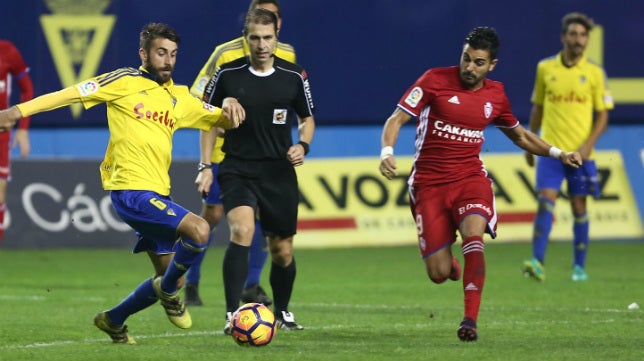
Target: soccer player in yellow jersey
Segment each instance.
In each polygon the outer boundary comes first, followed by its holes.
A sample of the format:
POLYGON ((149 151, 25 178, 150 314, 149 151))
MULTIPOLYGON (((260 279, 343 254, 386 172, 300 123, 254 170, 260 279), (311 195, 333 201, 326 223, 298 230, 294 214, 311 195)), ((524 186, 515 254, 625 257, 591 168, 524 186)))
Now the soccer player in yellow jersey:
MULTIPOLYGON (((571 13, 563 16, 561 39, 564 48, 556 55, 539 62, 532 98, 533 106, 530 117, 530 130, 534 132, 541 130, 542 138, 557 148, 578 150, 583 160, 583 166, 577 169, 563 165, 553 159, 542 157, 538 158, 536 166, 536 186, 538 193, 538 209, 534 224, 533 245, 533 259, 524 261, 523 272, 540 281, 545 280, 544 258, 553 221, 553 210, 562 182, 566 178, 573 217, 574 255, 572 281, 584 281, 588 279, 585 269, 586 254, 589 241, 589 222, 587 214, 587 196, 599 197, 600 193, 597 168, 594 159, 594 146, 608 124, 608 111, 614 107, 603 68, 588 59, 584 53, 594 21, 582 13, 571 13)), ((528 165, 534 166, 534 157, 527 154, 528 165)))
POLYGON ((237 127, 245 117, 244 110, 234 98, 227 98, 221 109, 209 105, 190 94, 187 87, 174 85, 171 77, 175 64, 180 38, 172 28, 164 24, 150 23, 141 30, 139 55, 143 65, 138 68, 123 68, 86 80, 57 92, 47 94, 0 112, 0 128, 11 127, 18 119, 78 102, 89 108, 101 103, 107 103, 107 118, 110 136, 104 159, 100 166, 103 188, 109 191, 113 205, 118 215, 136 231, 138 239, 133 252, 147 252, 155 271, 155 276, 142 282, 135 290, 112 309, 97 314, 94 319, 95 326, 108 334, 114 343, 135 343, 124 323, 128 317, 160 300, 171 322, 182 329, 191 327, 191 317, 177 294, 183 275, 196 257, 207 245, 210 228, 205 220, 176 203, 169 197, 170 189, 169 169, 171 161, 172 137, 175 131, 181 128, 194 128, 206 131, 214 127, 237 127))
MULTIPOLYGON (((220 133, 216 139, 211 159, 202 159, 198 168, 198 176, 196 181, 199 185, 199 192, 204 194, 201 214, 213 228, 217 225, 223 214, 223 208, 220 196, 219 185, 216 181, 219 165, 223 161, 225 154, 222 150, 224 135, 220 133), (214 179, 211 185, 201 185, 202 179, 201 173, 205 171, 212 171, 214 179)), ((243 302, 258 302, 270 306, 272 302, 259 283, 262 270, 268 255, 266 240, 258 220, 256 224, 254 236, 249 254, 249 265, 248 274, 241 298, 243 302)), ((249 56, 249 46, 244 37, 241 36, 228 42, 216 46, 210 57, 197 76, 191 88, 191 93, 202 98, 205 86, 221 65, 237 59, 249 56)), ((199 296, 198 287, 200 277, 201 264, 206 252, 203 252, 195 262, 186 275, 185 300, 187 305, 202 305, 202 301, 199 296)), ((280 8, 278 0, 252 0, 249 6, 249 11, 258 8, 269 10, 276 14, 278 18, 278 30, 281 26, 280 8)), ((288 44, 278 42, 274 55, 295 64, 296 58, 294 48, 288 44)), ((202 154, 202 158, 208 157, 202 154)), ((207 135, 202 133, 202 137, 207 135)))

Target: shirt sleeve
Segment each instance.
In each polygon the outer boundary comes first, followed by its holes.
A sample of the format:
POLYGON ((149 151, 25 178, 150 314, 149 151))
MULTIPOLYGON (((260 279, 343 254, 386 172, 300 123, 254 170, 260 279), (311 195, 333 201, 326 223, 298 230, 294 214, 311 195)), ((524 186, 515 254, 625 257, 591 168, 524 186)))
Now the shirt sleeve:
POLYGON ((80 100, 78 90, 73 86, 61 90, 43 95, 33 99, 33 100, 23 103, 17 105, 18 108, 25 117, 66 106, 71 104, 76 103, 80 100))
POLYGON ((229 128, 224 122, 221 109, 204 102, 189 93, 186 88, 186 92, 182 94, 178 102, 177 103, 180 107, 176 110, 178 118, 182 120, 179 123, 179 128, 186 128, 199 129, 204 131, 208 131, 213 127, 218 126, 216 127, 229 128))
POLYGON ((593 97, 594 107, 596 111, 610 110, 614 108, 614 104, 612 95, 608 87, 607 77, 605 72, 603 68, 599 68, 597 71, 597 80, 596 85, 594 90, 593 88, 593 97))
POLYGON ((242 47, 231 47, 231 42, 227 43, 221 44, 215 47, 209 58, 199 72, 190 89, 191 93, 199 98, 203 98, 206 86, 222 64, 235 60, 244 56, 244 44, 239 38, 232 41, 233 42, 238 41, 242 47))
POLYGON ((500 114, 495 118, 493 122, 495 126, 503 128, 513 128, 518 126, 519 122, 513 113, 511 107, 508 97, 503 88, 501 88, 500 95, 501 93, 501 98, 500 102, 501 106, 500 114))
POLYGON ((431 83, 432 74, 431 70, 428 70, 419 78, 415 82, 403 95, 397 106, 409 114, 417 117, 425 106, 430 103, 432 97, 429 87, 431 83))
POLYGON ((537 67, 536 76, 533 91, 531 97, 531 103, 539 105, 543 105, 545 93, 544 72, 543 67, 540 62, 537 67))
POLYGON ((299 88, 298 95, 295 99, 294 109, 298 116, 304 118, 313 115, 314 111, 314 104, 312 98, 308 76, 304 69, 300 74, 300 79, 301 83, 299 88))
MULTIPOLYGON (((23 103, 32 100, 34 95, 33 84, 30 76, 29 75, 29 69, 17 48, 13 47, 11 50, 12 54, 11 59, 13 59, 10 66, 10 72, 15 79, 20 91, 20 103, 23 103)), ((30 116, 25 116, 20 120, 18 128, 21 129, 28 129, 30 122, 30 116)))

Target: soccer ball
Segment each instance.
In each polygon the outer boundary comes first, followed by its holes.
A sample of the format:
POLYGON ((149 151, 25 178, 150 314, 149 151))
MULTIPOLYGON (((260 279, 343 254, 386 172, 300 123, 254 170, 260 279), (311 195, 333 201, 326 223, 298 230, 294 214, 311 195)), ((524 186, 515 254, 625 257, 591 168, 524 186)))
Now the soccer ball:
POLYGON ((273 338, 277 328, 277 324, 273 313, 269 308, 262 304, 258 303, 248 303, 243 305, 234 312, 231 322, 231 333, 233 338, 236 343, 242 346, 263 346, 269 344, 273 338))

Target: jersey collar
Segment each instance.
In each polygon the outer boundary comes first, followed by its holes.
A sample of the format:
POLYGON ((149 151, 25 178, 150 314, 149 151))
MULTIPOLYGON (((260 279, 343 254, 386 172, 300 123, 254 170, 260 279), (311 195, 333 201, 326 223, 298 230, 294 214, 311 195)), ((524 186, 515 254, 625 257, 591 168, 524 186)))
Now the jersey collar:
POLYGON ((559 52, 557 56, 558 62, 560 65, 566 68, 571 68, 584 65, 587 61, 587 57, 585 53, 582 56, 576 64, 570 67, 569 67, 564 63, 563 58, 562 52, 559 52))
MULTIPOLYGON (((157 76, 150 73, 142 66, 139 66, 139 72, 140 70, 142 76, 148 79, 158 83, 157 80, 157 76)), ((164 86, 169 86, 173 85, 173 81, 171 77, 170 80, 167 82, 162 85, 164 86)))

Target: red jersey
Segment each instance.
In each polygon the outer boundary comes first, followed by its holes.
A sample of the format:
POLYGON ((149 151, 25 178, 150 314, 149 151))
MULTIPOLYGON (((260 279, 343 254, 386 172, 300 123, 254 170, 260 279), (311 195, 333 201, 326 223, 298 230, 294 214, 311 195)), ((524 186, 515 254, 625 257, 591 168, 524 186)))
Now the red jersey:
POLYGON ((426 71, 405 93, 398 104, 401 109, 417 118, 416 127, 415 153, 412 171, 408 183, 413 186, 442 184, 461 180, 473 175, 488 175, 479 156, 484 139, 483 130, 491 123, 498 127, 514 128, 520 124, 513 114, 502 83, 486 79, 482 88, 474 91, 464 87, 460 79, 458 66, 443 68, 436 68, 426 71))
MULTIPOLYGON (((4 40, 0 40, 0 109, 5 109, 9 107, 9 102, 11 94, 12 78, 15 78, 20 90, 20 103, 33 99, 33 86, 28 73, 29 69, 25 63, 20 53, 17 49, 11 42, 4 40)), ((26 129, 29 125, 29 116, 20 120, 19 129, 26 129)))

